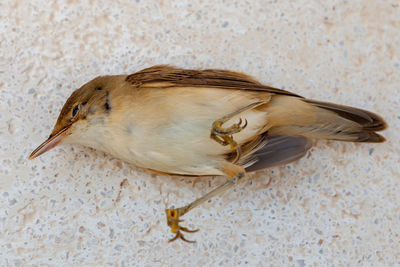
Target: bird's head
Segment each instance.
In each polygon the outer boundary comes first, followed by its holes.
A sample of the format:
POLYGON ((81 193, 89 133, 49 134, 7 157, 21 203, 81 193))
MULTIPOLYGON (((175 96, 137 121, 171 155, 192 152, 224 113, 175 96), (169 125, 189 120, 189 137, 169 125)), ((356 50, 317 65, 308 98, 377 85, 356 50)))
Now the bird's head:
POLYGON ((61 142, 72 143, 80 143, 79 138, 91 137, 85 136, 85 134, 88 130, 99 123, 103 122, 112 109, 112 104, 109 97, 110 92, 116 88, 123 78, 122 76, 101 76, 92 80, 73 92, 64 105, 59 115, 56 123, 48 139, 44 142, 32 152, 29 158, 30 159, 37 157, 51 149, 61 142))

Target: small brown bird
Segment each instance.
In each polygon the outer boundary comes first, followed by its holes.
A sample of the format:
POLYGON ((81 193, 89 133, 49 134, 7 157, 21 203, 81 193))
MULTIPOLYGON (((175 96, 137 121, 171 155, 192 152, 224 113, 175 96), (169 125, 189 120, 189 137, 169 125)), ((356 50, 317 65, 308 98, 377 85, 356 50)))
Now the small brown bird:
POLYGON ((384 138, 375 132, 386 129, 386 123, 380 116, 365 110, 307 99, 287 91, 264 85, 243 74, 222 70, 188 70, 163 65, 151 67, 130 75, 102 76, 94 79, 72 93, 64 105, 52 132, 47 140, 31 153, 30 159, 37 157, 60 143, 77 143, 107 152, 114 156, 143 168, 167 174, 204 176, 217 175, 224 175, 229 178, 224 184, 189 204, 180 208, 166 210, 167 222, 175 236, 171 241, 179 239, 189 242, 181 232, 196 232, 180 225, 181 217, 195 207, 239 183, 246 177, 246 172, 253 171, 289 163, 303 156, 311 146, 310 139, 326 139, 357 142, 384 142, 384 138))

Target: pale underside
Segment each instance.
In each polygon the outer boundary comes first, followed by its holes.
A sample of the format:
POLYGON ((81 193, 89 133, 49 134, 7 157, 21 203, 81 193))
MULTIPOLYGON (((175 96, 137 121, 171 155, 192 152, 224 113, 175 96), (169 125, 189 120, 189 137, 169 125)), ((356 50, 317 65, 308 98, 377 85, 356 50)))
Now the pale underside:
MULTIPOLYGON (((230 146, 223 146, 210 138, 211 126, 214 121, 228 114, 253 103, 270 97, 270 93, 223 89, 179 87, 156 89, 158 88, 132 90, 133 94, 113 98, 114 106, 118 106, 122 110, 129 110, 129 113, 121 112, 116 108, 108 117, 97 119, 96 126, 84 131, 74 131, 74 135, 69 138, 68 142, 81 144, 102 150, 137 166, 162 172, 189 175, 224 175, 220 168, 225 160, 226 154, 230 152, 230 146), (140 107, 135 104, 135 99, 140 99, 140 107), (109 120, 112 124, 105 124, 104 120, 109 120), (99 133, 103 134, 103 138, 99 138, 99 133), (192 94, 194 89, 197 94, 192 94), (130 105, 129 109, 123 108, 130 105)), ((265 129, 268 119, 268 113, 261 108, 246 111, 224 124, 224 128, 237 122, 239 117, 248 122, 248 126, 242 131, 234 135, 234 139, 238 144, 242 144, 252 139, 265 129)))

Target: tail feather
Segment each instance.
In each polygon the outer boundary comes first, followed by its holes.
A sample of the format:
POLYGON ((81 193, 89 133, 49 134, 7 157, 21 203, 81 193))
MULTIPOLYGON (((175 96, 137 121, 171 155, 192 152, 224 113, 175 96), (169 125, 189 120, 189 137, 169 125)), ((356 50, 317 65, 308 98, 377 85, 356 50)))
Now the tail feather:
POLYGON ((386 139, 381 135, 374 132, 358 132, 360 133, 355 133, 357 140, 354 142, 363 142, 376 143, 380 143, 385 141, 386 139))
POLYGON ((367 131, 373 132, 377 131, 381 131, 387 128, 386 122, 378 115, 374 113, 364 110, 352 107, 346 106, 330 103, 311 100, 306 100, 302 100, 320 108, 331 111, 335 113, 341 117, 357 123, 362 126, 362 130, 367 131))
POLYGON ((286 98, 286 99, 280 97, 271 103, 272 116, 280 116, 278 123, 272 126, 269 131, 270 134, 283 135, 291 135, 289 136, 299 135, 311 138, 358 142, 371 142, 376 143, 385 141, 385 138, 375 132, 384 130, 387 126, 386 122, 377 114, 364 110, 356 108, 329 103, 305 99, 286 98), (281 103, 285 103, 285 111, 278 107, 281 103), (278 114, 288 114, 286 118, 278 114), (291 119, 296 114, 295 120, 291 119))

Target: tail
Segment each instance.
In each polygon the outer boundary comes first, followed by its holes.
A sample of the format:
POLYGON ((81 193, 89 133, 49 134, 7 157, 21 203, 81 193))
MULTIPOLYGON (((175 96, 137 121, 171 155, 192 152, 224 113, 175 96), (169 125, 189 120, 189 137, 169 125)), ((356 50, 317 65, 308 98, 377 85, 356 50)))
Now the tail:
POLYGON ((356 142, 371 142, 375 143, 384 142, 385 138, 376 132, 384 130, 387 126, 386 122, 378 115, 368 111, 356 108, 329 103, 287 96, 275 96, 265 109, 270 115, 271 120, 269 134, 295 136, 299 135, 310 138, 325 139, 356 142))

